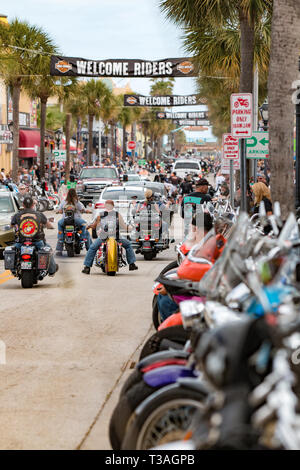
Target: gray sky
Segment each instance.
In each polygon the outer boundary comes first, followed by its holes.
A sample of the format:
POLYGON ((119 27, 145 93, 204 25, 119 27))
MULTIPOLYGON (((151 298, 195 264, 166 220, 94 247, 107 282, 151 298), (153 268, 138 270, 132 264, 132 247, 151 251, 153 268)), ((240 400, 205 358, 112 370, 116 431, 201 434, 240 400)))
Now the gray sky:
MULTIPOLYGON (((13 0, 2 5, 1 14, 7 15, 9 21, 15 17, 43 27, 52 37, 60 49, 62 54, 68 56, 82 57, 88 59, 118 59, 122 58, 151 60, 186 56, 181 41, 181 31, 173 24, 165 19, 158 6, 159 0, 13 0)), ((193 78, 180 78, 175 80, 174 94, 190 94, 196 92, 193 78)), ((148 95, 150 90, 150 81, 146 79, 131 79, 130 83, 133 90, 138 93, 148 95)), ((173 108, 173 111, 188 110, 192 111, 203 110, 201 106, 173 108)), ((129 79, 115 79, 116 86, 124 86, 129 79)), ((210 137, 210 133, 197 133, 197 137, 210 137)))

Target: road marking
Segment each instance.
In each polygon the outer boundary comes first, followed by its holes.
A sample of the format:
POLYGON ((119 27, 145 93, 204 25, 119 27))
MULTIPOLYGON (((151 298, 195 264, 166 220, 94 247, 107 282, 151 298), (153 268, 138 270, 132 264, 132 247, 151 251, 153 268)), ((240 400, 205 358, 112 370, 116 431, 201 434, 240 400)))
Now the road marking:
POLYGON ((0 285, 3 284, 8 281, 14 278, 14 277, 15 276, 11 275, 11 272, 7 270, 5 271, 4 272, 0 274, 0 285))
POLYGON ((8 270, 4 271, 4 272, 0 274, 0 277, 5 277, 12 274, 11 273, 9 270, 8 270))

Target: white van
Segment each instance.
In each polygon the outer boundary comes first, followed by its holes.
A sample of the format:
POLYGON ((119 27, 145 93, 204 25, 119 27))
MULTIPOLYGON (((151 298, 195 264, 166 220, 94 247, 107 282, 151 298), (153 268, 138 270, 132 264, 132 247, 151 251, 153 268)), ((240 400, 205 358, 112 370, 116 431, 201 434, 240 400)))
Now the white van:
POLYGON ((174 162, 172 169, 172 172, 176 172, 176 175, 181 178, 183 178, 187 175, 190 174, 192 175, 197 174, 200 178, 202 175, 201 166, 199 161, 198 160, 190 159, 179 159, 174 162))

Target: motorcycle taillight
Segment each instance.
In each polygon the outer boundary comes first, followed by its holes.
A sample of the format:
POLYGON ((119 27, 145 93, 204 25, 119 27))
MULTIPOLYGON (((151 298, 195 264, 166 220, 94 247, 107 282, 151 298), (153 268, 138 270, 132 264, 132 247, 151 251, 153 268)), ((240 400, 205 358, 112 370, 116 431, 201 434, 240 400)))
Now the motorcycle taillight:
POLYGON ((31 256, 27 254, 24 254, 21 256, 23 260, 28 260, 32 257, 31 256))

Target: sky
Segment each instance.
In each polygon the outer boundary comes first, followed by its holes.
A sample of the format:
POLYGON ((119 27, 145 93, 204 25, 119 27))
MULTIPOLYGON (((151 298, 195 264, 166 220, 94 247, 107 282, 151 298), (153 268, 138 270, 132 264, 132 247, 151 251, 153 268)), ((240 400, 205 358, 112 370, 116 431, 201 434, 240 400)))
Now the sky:
MULTIPOLYGON (((183 46, 182 31, 172 23, 167 20, 159 8, 159 0, 13 0, 2 5, 0 13, 6 15, 9 21, 15 18, 21 19, 40 26, 49 33, 59 48, 62 55, 80 57, 87 59, 141 59, 152 60, 186 56, 183 46)), ((185 95, 196 93, 195 81, 193 78, 184 77, 175 79, 174 94, 185 95)), ((136 93, 149 95, 151 83, 149 79, 140 78, 130 80, 131 87, 136 93)), ((175 111, 199 111, 206 108, 202 106, 172 108, 175 111)), ((188 137, 211 138, 211 132, 196 133, 187 133, 188 137)), ((114 80, 116 86, 121 87, 128 83, 128 78, 114 80)))

